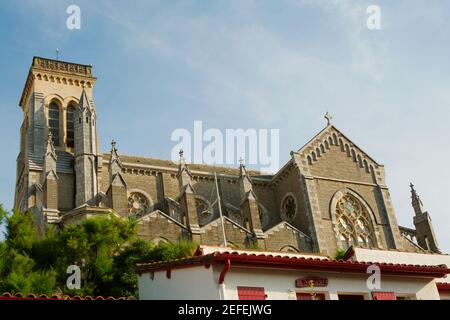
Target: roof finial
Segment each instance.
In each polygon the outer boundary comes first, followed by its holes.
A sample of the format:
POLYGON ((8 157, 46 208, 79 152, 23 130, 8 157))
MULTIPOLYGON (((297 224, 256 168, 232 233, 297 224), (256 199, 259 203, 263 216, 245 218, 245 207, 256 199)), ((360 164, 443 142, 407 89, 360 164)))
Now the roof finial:
POLYGON ((182 148, 181 147, 179 152, 180 158, 183 158, 184 152, 182 148))
POLYGON ((424 212, 423 208, 423 204, 412 183, 410 183, 411 193, 412 205, 414 209, 416 216, 419 215, 420 215, 424 212))
POLYGON ((116 141, 113 139, 111 142, 112 150, 114 150, 115 152, 116 148, 116 141))
POLYGON ((59 61, 59 52, 60 52, 59 48, 56 48, 56 60, 59 61))
POLYGON ((51 149, 54 149, 54 144, 53 135, 51 131, 48 131, 48 136, 47 143, 50 148, 51 146, 51 149))
POLYGON ((243 166, 244 164, 244 160, 241 156, 239 160, 240 166, 243 166))
POLYGON ((327 111, 324 117, 327 121, 327 126, 331 125, 332 124, 332 120, 333 118, 331 114, 327 111))

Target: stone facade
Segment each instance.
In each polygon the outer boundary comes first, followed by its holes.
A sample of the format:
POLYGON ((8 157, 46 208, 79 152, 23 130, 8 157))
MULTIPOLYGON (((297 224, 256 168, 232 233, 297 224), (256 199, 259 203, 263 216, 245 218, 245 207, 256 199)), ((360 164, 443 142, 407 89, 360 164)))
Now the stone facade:
POLYGON ((398 227, 385 177, 384 167, 369 156, 333 125, 329 116, 327 126, 302 148, 291 153, 291 158, 276 174, 269 176, 247 170, 243 164, 236 168, 215 167, 199 164, 186 164, 181 151, 178 164, 168 160, 137 157, 119 154, 114 141, 110 152, 103 153, 98 150, 99 142, 96 128, 97 118, 92 92, 96 79, 92 74, 93 67, 35 57, 31 66, 20 103, 24 116, 21 131, 21 147, 17 162, 17 173, 15 207, 23 211, 30 210, 35 213, 39 226, 43 230, 48 223, 57 224, 62 227, 90 217, 113 212, 125 218, 136 219, 139 226, 139 236, 155 242, 190 239, 203 244, 218 245, 224 242, 224 232, 228 245, 237 247, 258 245, 262 249, 280 251, 315 252, 334 255, 337 250, 351 245, 412 252, 439 251, 428 213, 422 211, 415 189, 412 194, 415 213, 414 222, 417 230, 398 227))

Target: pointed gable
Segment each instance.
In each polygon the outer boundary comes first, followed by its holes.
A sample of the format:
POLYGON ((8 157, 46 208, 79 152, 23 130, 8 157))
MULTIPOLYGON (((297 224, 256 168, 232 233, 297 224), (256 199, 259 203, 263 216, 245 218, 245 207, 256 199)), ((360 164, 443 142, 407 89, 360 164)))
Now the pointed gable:
POLYGON ((92 112, 92 109, 89 102, 85 88, 83 87, 81 96, 79 101, 78 108, 80 112, 80 113, 84 113, 86 111, 92 112))
MULTIPOLYGON (((333 125, 329 124, 305 145, 296 152, 292 152, 294 157, 299 157, 302 164, 309 166, 311 173, 315 173, 313 167, 319 164, 328 157, 334 157, 330 162, 338 163, 344 166, 344 162, 348 165, 347 170, 351 170, 357 168, 362 172, 370 174, 383 165, 382 165, 377 162, 333 125)), ((331 166, 329 166, 329 171, 336 170, 336 165, 331 166)))
POLYGON ((111 181, 111 186, 127 187, 127 184, 123 176, 120 172, 118 172, 114 174, 111 181))
POLYGON ((51 170, 47 172, 45 176, 46 180, 58 180, 59 178, 55 170, 51 169, 51 170))

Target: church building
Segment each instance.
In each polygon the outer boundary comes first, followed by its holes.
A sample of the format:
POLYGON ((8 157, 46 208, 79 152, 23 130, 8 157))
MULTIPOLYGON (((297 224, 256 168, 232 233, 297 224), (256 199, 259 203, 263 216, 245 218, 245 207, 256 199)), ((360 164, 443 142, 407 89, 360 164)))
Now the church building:
POLYGON ((186 239, 205 245, 222 245, 225 233, 227 245, 235 248, 256 247, 264 250, 303 253, 315 253, 334 256, 339 248, 356 247, 419 253, 440 253, 429 213, 425 211, 416 190, 411 186, 413 229, 398 225, 388 186, 385 181, 385 168, 354 143, 332 124, 331 116, 327 114, 327 125, 302 147, 292 152, 290 159, 276 174, 268 175, 249 170, 242 163, 238 168, 215 167, 202 164, 187 164, 181 151, 179 162, 121 154, 115 141, 108 152, 99 151, 98 121, 93 92, 97 80, 91 71, 93 66, 34 57, 25 84, 19 104, 23 114, 23 121, 20 131, 20 150, 17 160, 17 176, 15 190, 15 209, 34 212, 39 229, 44 230, 49 223, 61 227, 95 216, 112 213, 138 221, 140 237, 154 242, 165 241, 173 242, 186 239), (210 192, 216 188, 214 173, 217 173, 218 192, 210 192))

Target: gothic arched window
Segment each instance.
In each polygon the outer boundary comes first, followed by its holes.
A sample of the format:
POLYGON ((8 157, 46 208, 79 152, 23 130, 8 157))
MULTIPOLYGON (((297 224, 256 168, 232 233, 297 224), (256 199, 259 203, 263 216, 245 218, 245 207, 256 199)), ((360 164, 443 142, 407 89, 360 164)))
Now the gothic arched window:
POLYGON ((131 192, 128 198, 128 211, 130 215, 139 215, 144 214, 148 212, 150 207, 150 203, 147 197, 144 195, 138 192, 131 192))
POLYGON ((197 197, 196 197, 195 201, 197 210, 198 220, 200 225, 204 225, 210 222, 213 215, 213 211, 211 207, 207 201, 201 198, 197 197))
POLYGON ((74 107, 70 105, 70 106, 67 107, 66 116, 66 127, 67 139, 66 143, 68 148, 74 148, 74 123, 75 111, 75 107, 74 107))
POLYGON ((51 133, 53 138, 53 142, 55 146, 59 146, 60 144, 60 112, 59 107, 55 102, 51 102, 49 106, 48 119, 48 128, 51 133))
POLYGON ((372 225, 369 214, 361 202, 353 196, 349 194, 346 194, 337 201, 336 208, 336 219, 338 238, 342 247, 347 248, 352 245, 360 247, 371 247, 375 246, 375 238, 372 225))

